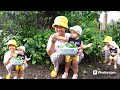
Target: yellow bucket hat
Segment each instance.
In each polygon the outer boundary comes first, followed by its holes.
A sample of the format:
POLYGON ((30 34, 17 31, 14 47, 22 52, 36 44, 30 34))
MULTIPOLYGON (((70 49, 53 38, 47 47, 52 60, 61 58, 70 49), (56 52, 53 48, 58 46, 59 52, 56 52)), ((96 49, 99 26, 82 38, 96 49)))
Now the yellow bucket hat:
POLYGON ((68 29, 68 19, 64 16, 57 16, 55 19, 53 24, 52 27, 55 28, 55 25, 58 25, 68 29))
POLYGON ((112 37, 110 36, 106 36, 104 40, 104 42, 111 42, 112 41, 112 37))
POLYGON ((7 48, 9 45, 15 45, 17 47, 16 41, 14 40, 9 40, 7 44, 7 48))

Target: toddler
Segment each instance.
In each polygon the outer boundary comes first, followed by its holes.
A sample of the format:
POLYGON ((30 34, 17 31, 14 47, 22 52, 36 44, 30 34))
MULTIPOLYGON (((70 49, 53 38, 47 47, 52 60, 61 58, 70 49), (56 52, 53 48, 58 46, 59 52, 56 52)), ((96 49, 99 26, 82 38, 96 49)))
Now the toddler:
POLYGON ((73 27, 70 27, 70 31, 71 37, 69 39, 64 37, 59 36, 58 39, 62 39, 63 40, 68 41, 68 43, 73 43, 74 44, 79 48, 78 53, 77 55, 71 56, 66 55, 65 62, 66 60, 65 70, 64 74, 62 76, 63 80, 64 79, 68 77, 68 73, 71 63, 72 63, 74 73, 72 77, 72 79, 77 79, 78 77, 78 69, 79 57, 82 52, 83 52, 83 49, 90 47, 91 47, 92 43, 88 44, 89 45, 84 45, 82 41, 83 40, 78 37, 82 34, 82 28, 79 26, 77 25, 73 27))
POLYGON ((119 50, 115 41, 111 41, 113 42, 109 42, 110 46, 110 56, 109 57, 110 61, 109 61, 108 65, 111 65, 113 59, 114 63, 114 68, 117 69, 117 59, 119 56, 119 50))
POLYGON ((29 57, 28 60, 24 53, 25 51, 25 47, 24 46, 20 46, 19 48, 18 46, 18 52, 17 56, 18 58, 22 58, 22 60, 24 60, 22 65, 16 65, 15 68, 16 71, 14 79, 17 79, 19 74, 19 69, 20 71, 20 79, 24 79, 24 70, 27 66, 27 61, 31 60, 30 59, 29 57))

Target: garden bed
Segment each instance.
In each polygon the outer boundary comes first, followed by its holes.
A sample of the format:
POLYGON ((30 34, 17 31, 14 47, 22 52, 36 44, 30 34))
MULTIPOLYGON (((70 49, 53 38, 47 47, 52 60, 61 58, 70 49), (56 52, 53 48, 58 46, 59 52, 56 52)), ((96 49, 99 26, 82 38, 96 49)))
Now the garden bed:
MULTIPOLYGON (((118 69, 115 70, 113 67, 113 65, 109 66, 100 62, 98 63, 99 62, 94 63, 96 62, 90 62, 83 60, 82 60, 80 64, 79 62, 79 75, 78 79, 120 79, 120 67, 118 64, 118 69), (93 75, 93 70, 97 70, 102 72, 102 73, 97 75, 93 75), (108 73, 105 72, 107 72, 116 72, 112 74, 108 73)), ((45 66, 46 65, 38 65, 36 64, 34 65, 29 62, 28 64, 29 64, 28 68, 25 71, 25 79, 62 79, 61 77, 64 71, 64 66, 60 66, 60 69, 57 77, 55 78, 51 78, 50 73, 51 72, 49 68, 49 65, 45 66)), ((3 77, 4 80, 6 73, 7 75, 7 72, 5 68, 5 67, 1 61, 0 64, 0 76, 3 77)), ((70 68, 68 79, 71 79, 73 71, 70 68)), ((13 76, 12 77, 14 76, 14 70, 12 73, 13 76)))

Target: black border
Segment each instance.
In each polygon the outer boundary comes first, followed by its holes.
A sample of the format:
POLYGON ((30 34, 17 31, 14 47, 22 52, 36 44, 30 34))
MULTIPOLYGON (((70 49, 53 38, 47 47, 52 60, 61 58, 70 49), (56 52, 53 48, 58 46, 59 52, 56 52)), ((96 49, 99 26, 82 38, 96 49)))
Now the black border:
MULTIPOLYGON (((119 2, 113 1, 108 1, 88 0, 90 1, 83 0, 77 1, 73 0, 69 1, 57 1, 59 0, 55 1, 50 0, 48 1, 43 0, 35 1, 36 0, 30 1, 25 0, 20 2, 17 0, 12 2, 11 0, 9 1, 2 1, 1 5, 0 6, 0 10, 3 11, 120 11, 120 7, 119 2)), ((115 90, 116 85, 117 86, 119 86, 116 81, 118 81, 118 79, 116 80, 112 80, 106 79, 108 80, 101 80, 85 79, 80 79, 74 80, 68 79, 64 80, 56 79, 33 79, 25 80, 27 79, 21 80, 10 80, 4 79, 6 80, 1 79, 1 87, 3 83, 4 86, 2 87, 12 89, 17 85, 19 89, 19 87, 23 87, 21 88, 23 89, 27 88, 25 89, 31 88, 31 87, 35 89, 35 88, 42 89, 48 88, 49 89, 65 89, 66 86, 66 88, 83 89, 88 88, 88 89, 92 88, 93 89, 99 89, 97 88, 105 89, 105 85, 106 86, 108 90, 108 88, 113 86, 115 90), (6 83, 7 84, 9 85, 7 87, 6 83), (115 83, 115 87, 114 85, 115 83)))
POLYGON ((109 1, 105 0, 80 0, 76 1, 78 0, 28 0, 30 1, 26 0, 22 1, 23 0, 19 1, 20 0, 13 1, 9 0, 11 1, 2 1, 1 5, 0 6, 0 10, 5 11, 22 11, 20 10, 25 11, 77 11, 75 10, 82 11, 120 11, 120 8, 119 1, 117 0, 118 1, 108 0, 109 1))

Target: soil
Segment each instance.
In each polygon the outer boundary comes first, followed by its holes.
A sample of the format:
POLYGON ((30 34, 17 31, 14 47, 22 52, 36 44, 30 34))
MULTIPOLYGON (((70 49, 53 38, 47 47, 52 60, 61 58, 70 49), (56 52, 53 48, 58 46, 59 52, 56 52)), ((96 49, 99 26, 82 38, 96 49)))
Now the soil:
MULTIPOLYGON (((120 66, 119 64, 117 69, 114 69, 113 65, 110 65, 110 66, 103 63, 99 61, 93 62, 86 61, 83 59, 79 64, 79 74, 78 79, 120 79, 120 66), (97 75, 93 75, 93 70, 97 70, 98 72, 98 74, 97 75)), ((26 68, 25 73, 25 79, 62 79, 61 77, 64 71, 64 65, 62 65, 61 64, 60 69, 58 73, 58 76, 56 78, 52 78, 50 75, 51 69, 50 71, 50 66, 48 65, 42 65, 34 64, 34 65, 29 62, 28 64, 28 68, 26 68)), ((6 75, 7 73, 7 72, 4 65, 3 64, 1 60, 0 63, 0 75, 4 80, 6 75)), ((73 70, 71 69, 70 68, 68 79, 71 79, 73 74, 73 70)), ((15 71, 12 71, 12 78, 13 78, 15 71)))

